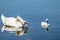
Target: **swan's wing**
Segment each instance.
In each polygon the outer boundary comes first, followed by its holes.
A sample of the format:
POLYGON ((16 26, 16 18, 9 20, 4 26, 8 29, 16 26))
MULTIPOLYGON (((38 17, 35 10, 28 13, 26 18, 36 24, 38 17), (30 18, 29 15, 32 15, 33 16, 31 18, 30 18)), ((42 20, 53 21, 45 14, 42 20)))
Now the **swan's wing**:
POLYGON ((46 27, 48 26, 46 22, 41 22, 41 26, 44 28, 48 28, 46 27))
POLYGON ((16 20, 15 18, 7 18, 6 21, 6 25, 11 25, 9 26, 17 27, 16 20))
POLYGON ((19 19, 19 20, 23 25, 24 23, 24 21, 18 14, 17 19, 19 19))
POLYGON ((45 22, 41 22, 41 26, 44 28, 45 28, 44 23, 45 22))
POLYGON ((15 23, 19 26, 17 27, 23 27, 23 25, 19 22, 15 23))

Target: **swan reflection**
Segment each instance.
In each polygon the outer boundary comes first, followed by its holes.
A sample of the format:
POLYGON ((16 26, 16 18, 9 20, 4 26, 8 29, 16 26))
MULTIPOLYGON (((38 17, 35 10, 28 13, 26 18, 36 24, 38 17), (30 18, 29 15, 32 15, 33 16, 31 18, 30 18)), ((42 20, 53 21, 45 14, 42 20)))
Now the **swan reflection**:
POLYGON ((22 30, 18 29, 16 30, 16 34, 17 36, 26 34, 28 31, 28 27, 23 27, 22 30))
POLYGON ((7 31, 11 33, 15 33, 17 35, 15 36, 20 36, 26 34, 28 31, 28 27, 21 27, 17 28, 8 26, 3 25, 2 29, 0 30, 5 31, 7 31))

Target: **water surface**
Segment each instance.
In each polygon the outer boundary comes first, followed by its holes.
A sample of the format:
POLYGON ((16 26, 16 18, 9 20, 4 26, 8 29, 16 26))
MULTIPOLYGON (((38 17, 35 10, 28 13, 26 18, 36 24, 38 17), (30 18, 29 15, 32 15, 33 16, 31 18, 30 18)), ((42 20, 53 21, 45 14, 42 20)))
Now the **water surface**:
MULTIPOLYGON (((8 31, 4 31, 2 34, 1 29, 0 32, 0 39, 3 40, 60 40, 60 0, 0 0, 0 15, 1 17, 2 12, 6 17, 12 17, 10 16, 15 17, 18 15, 20 16, 27 21, 29 26, 28 27, 28 33, 22 36, 16 36, 15 34, 7 32, 8 31), (42 21, 46 21, 44 20, 48 17, 50 25, 49 30, 47 33, 41 26, 40 24, 42 21)), ((0 29, 2 28, 2 23, 0 20, 0 29)), ((0 18, 0 19, 1 19, 2 18, 0 18)))

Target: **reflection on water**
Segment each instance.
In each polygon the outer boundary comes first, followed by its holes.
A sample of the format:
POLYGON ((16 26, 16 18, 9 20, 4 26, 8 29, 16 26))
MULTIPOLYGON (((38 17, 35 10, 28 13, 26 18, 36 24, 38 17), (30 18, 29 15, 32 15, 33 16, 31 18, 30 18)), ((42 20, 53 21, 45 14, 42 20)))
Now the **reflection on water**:
POLYGON ((26 34, 28 31, 28 27, 17 28, 13 27, 7 27, 3 25, 3 27, 1 29, 2 33, 4 31, 8 31, 10 33, 16 33, 16 36, 20 36, 26 34))
POLYGON ((16 35, 18 36, 23 35, 28 32, 28 27, 20 28, 23 30, 20 30, 19 27, 16 31, 16 35))

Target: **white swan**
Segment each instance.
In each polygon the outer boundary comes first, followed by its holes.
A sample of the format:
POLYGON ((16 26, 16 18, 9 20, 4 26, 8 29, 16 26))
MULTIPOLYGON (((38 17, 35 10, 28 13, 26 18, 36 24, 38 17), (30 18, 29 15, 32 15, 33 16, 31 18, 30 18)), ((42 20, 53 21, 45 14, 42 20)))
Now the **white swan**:
POLYGON ((21 17, 17 16, 17 18, 11 17, 5 17, 2 13, 1 18, 2 22, 4 26, 3 26, 1 30, 2 30, 2 33, 4 31, 5 27, 9 27, 16 28, 16 29, 20 27, 27 26, 27 22, 22 19, 21 17))
POLYGON ((41 22, 41 26, 46 29, 47 32, 48 30, 48 28, 50 24, 48 24, 48 19, 47 17, 46 22, 41 22))

